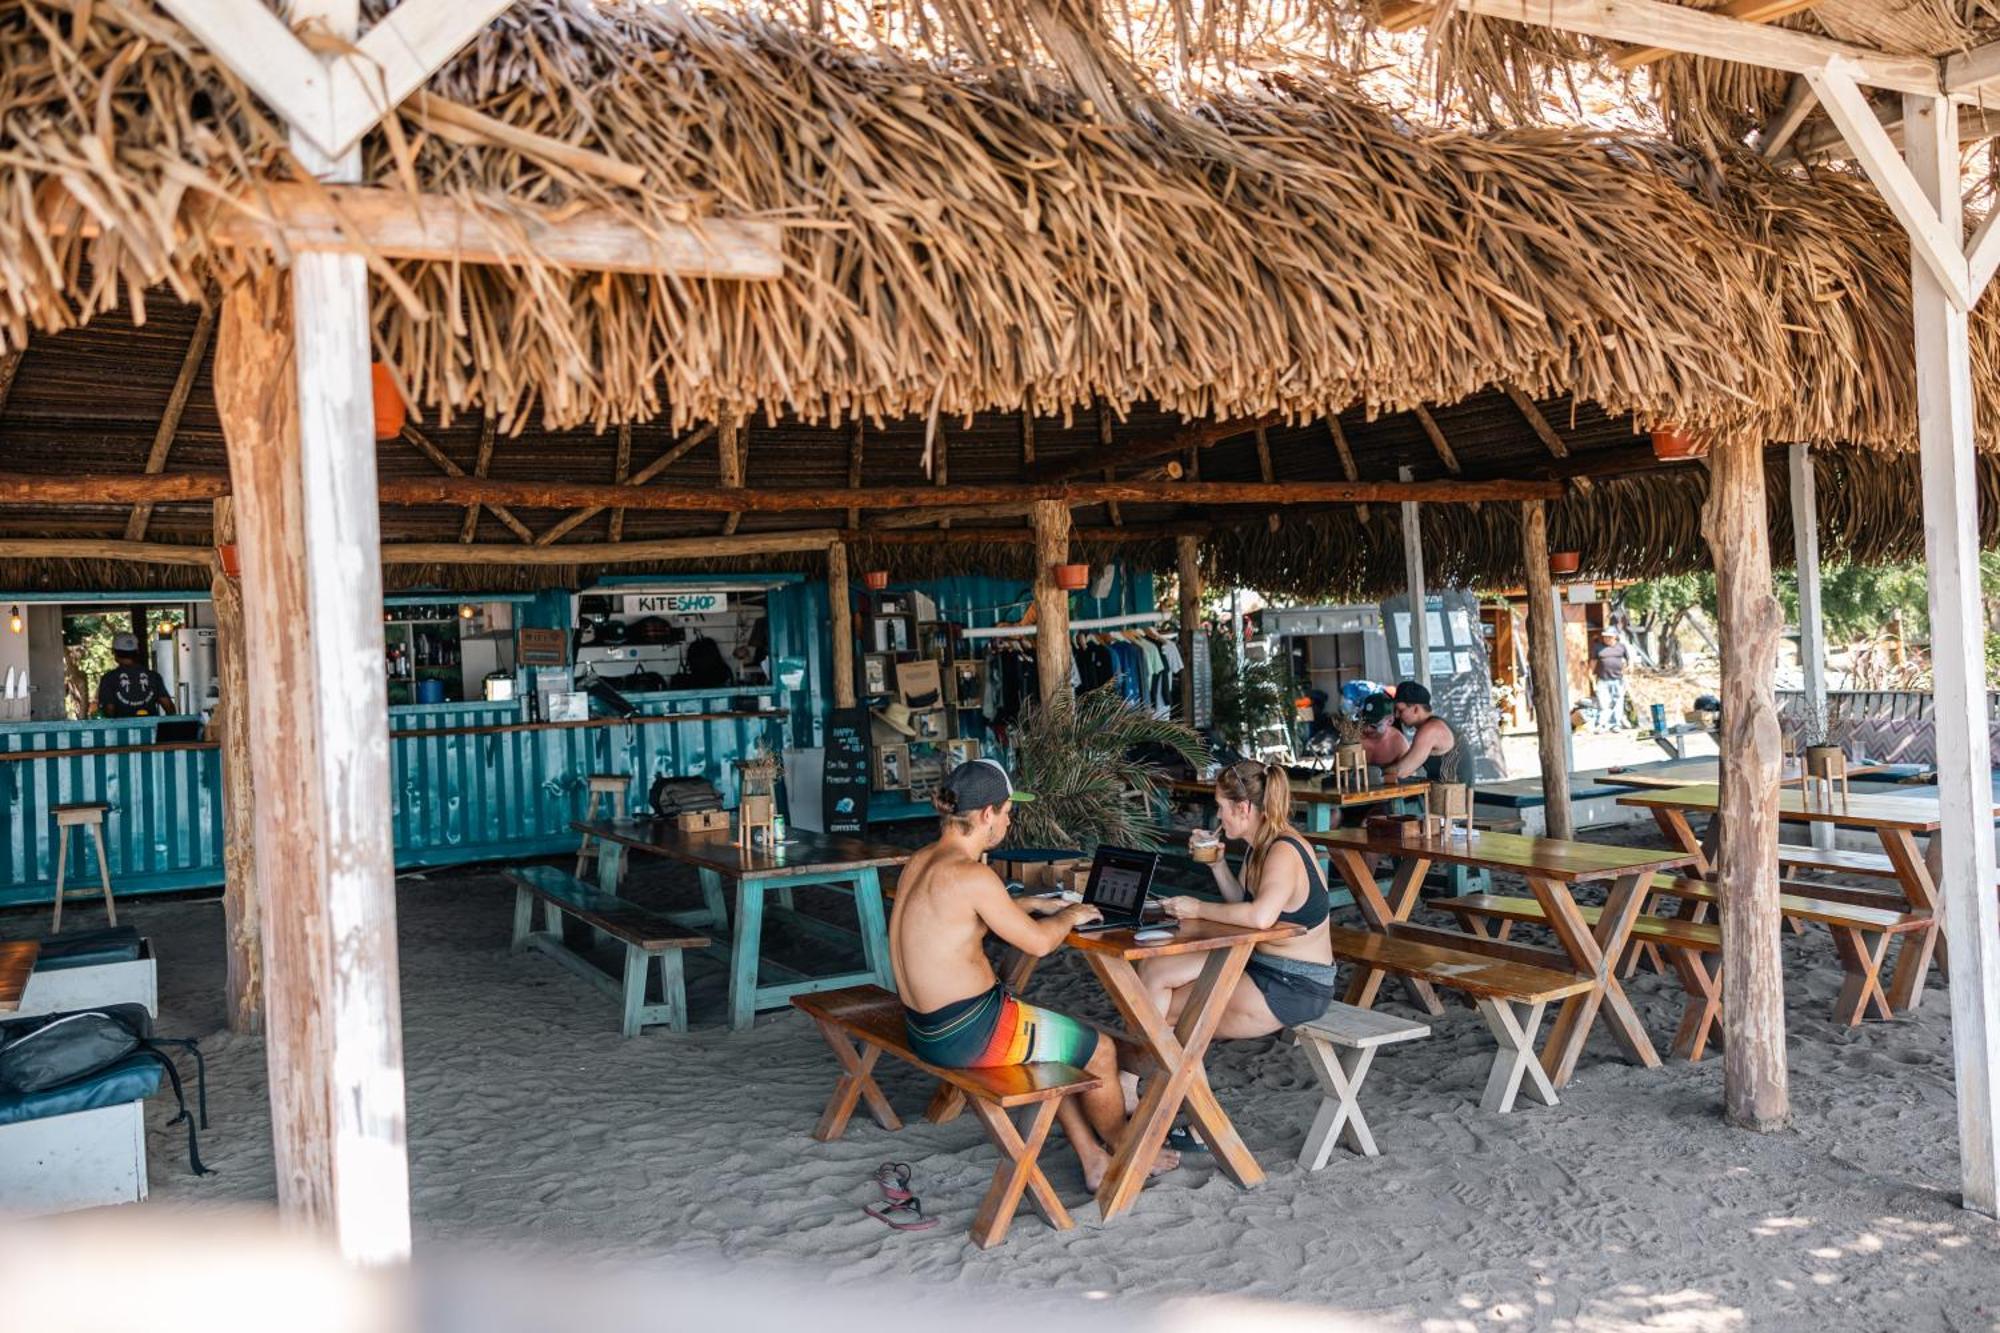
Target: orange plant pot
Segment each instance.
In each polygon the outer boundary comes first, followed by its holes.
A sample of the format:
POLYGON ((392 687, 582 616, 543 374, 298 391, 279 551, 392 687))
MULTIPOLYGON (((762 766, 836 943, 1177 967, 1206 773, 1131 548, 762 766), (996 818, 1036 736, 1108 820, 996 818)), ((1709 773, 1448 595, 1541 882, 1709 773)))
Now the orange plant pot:
POLYGON ((1578 572, 1580 565, 1580 553, 1575 551, 1551 552, 1549 559, 1550 573, 1554 575, 1572 575, 1578 572))
POLYGON ((231 543, 215 547, 224 576, 232 579, 240 579, 241 575, 240 558, 237 544, 231 543))
POLYGON ((1086 588, 1089 583, 1090 567, 1086 564, 1060 564, 1052 566, 1052 575, 1055 586, 1059 589, 1069 591, 1077 591, 1086 588))
POLYGON ((1707 451, 1706 442, 1679 426, 1669 424, 1656 427, 1650 435, 1655 456, 1661 460, 1694 458, 1704 456, 1707 451))
POLYGON ((880 591, 886 588, 888 581, 888 575, 886 571, 868 571, 863 574, 864 587, 871 591, 880 591))

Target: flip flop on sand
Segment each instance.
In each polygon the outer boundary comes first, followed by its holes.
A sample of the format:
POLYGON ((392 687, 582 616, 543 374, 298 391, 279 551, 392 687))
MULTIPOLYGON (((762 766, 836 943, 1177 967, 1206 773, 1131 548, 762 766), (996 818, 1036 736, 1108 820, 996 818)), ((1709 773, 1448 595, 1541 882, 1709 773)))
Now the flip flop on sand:
POLYGON ((1177 1125, 1167 1133, 1165 1144, 1182 1154, 1209 1154, 1210 1149, 1192 1126, 1177 1125))
POLYGON ((875 1178, 886 1200, 896 1203, 902 1203, 914 1197, 909 1187, 912 1176, 911 1168, 907 1163, 883 1162, 878 1168, 875 1178))
POLYGON ((899 1201, 885 1200, 865 1206, 863 1211, 897 1231, 917 1231, 930 1229, 938 1225, 939 1219, 924 1215, 918 1197, 911 1195, 899 1201))

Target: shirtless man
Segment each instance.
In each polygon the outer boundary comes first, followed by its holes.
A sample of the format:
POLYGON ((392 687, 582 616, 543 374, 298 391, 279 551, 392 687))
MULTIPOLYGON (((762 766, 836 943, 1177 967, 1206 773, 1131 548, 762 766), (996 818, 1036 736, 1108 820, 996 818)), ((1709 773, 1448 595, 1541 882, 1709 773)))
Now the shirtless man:
MULTIPOLYGON (((1096 907, 1062 905, 1059 899, 1031 900, 1032 913, 1017 903, 981 857, 1000 843, 1009 829, 1012 803, 1034 799, 1026 792, 1015 792, 1005 768, 991 759, 961 763, 945 778, 934 801, 940 813, 940 839, 916 854, 901 873, 890 928, 891 955, 912 1051, 928 1063, 949 1068, 978 1068, 1052 1061, 1081 1067, 1101 1079, 1099 1088, 1063 1099, 1057 1116, 1079 1157, 1087 1187, 1095 1193, 1111 1163, 1107 1144, 1119 1142, 1127 1124, 1112 1043, 1076 1019, 1020 1002, 1000 984, 983 950, 988 932, 1031 957, 1044 957, 1060 946, 1072 928, 1100 918, 1096 907)), ((1179 1164, 1175 1154, 1164 1152, 1154 1174, 1179 1164)))
POLYGON ((1448 722, 1431 711, 1432 696, 1428 688, 1415 681, 1404 681, 1397 685, 1394 695, 1394 718, 1399 725, 1411 729, 1409 747, 1402 757, 1384 769, 1385 780, 1393 782, 1408 778, 1420 770, 1430 782, 1442 781, 1444 758, 1456 749, 1458 737, 1448 722))
POLYGON ((1357 713, 1361 726, 1361 744, 1370 765, 1385 771, 1402 758, 1409 748, 1409 741, 1393 723, 1394 706, 1390 696, 1384 693, 1370 694, 1361 704, 1357 713))

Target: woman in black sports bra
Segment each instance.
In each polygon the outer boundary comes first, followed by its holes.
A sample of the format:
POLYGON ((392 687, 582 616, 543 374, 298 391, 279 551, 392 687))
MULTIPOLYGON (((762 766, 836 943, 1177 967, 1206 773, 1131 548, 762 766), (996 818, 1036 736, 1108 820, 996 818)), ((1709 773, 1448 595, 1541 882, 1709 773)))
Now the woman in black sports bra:
MULTIPOLYGON (((1289 780, 1282 767, 1246 760, 1221 771, 1215 790, 1222 836, 1250 844, 1241 882, 1222 858, 1211 865, 1223 903, 1187 896, 1168 897, 1163 906, 1173 917, 1266 928, 1283 921, 1304 927, 1304 933, 1257 946, 1224 1012, 1217 1035, 1226 1038, 1260 1037, 1322 1016, 1336 995, 1336 979, 1326 924, 1330 913, 1329 895, 1315 855, 1290 822, 1289 780)), ((1201 953, 1164 957, 1143 965, 1140 972, 1160 1010, 1175 1020, 1207 960, 1201 953)))

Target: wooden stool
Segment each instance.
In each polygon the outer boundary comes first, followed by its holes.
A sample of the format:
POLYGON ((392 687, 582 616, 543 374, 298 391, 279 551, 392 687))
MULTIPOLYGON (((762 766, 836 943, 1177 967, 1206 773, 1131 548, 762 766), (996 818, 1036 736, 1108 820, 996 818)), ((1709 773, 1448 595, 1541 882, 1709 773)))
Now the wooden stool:
POLYGON ((108 857, 102 833, 103 820, 110 806, 102 803, 78 803, 53 806, 58 835, 58 854, 52 934, 61 931, 66 881, 67 856, 71 827, 85 827, 95 843, 99 863, 100 879, 109 925, 117 925, 108 868, 108 857))
POLYGON ((1323 1016, 1294 1028, 1295 1043, 1306 1057, 1321 1085, 1322 1101, 1298 1157, 1299 1165, 1310 1172, 1324 1168, 1337 1142, 1364 1156, 1378 1156, 1378 1150, 1359 1106, 1359 1091, 1379 1046, 1428 1036, 1430 1028, 1425 1024, 1335 1001, 1323 1016))
MULTIPOLYGON (((583 819, 587 823, 596 817, 600 795, 610 799, 610 817, 617 818, 626 813, 624 806, 631 782, 630 776, 619 774, 591 774, 587 779, 588 797, 583 819)), ((584 879, 587 865, 598 858, 599 853, 598 840, 586 833, 581 840, 574 875, 579 880, 584 879)), ((615 881, 613 885, 600 886, 615 893, 615 881)), ((614 879, 618 872, 614 867, 614 879)))

